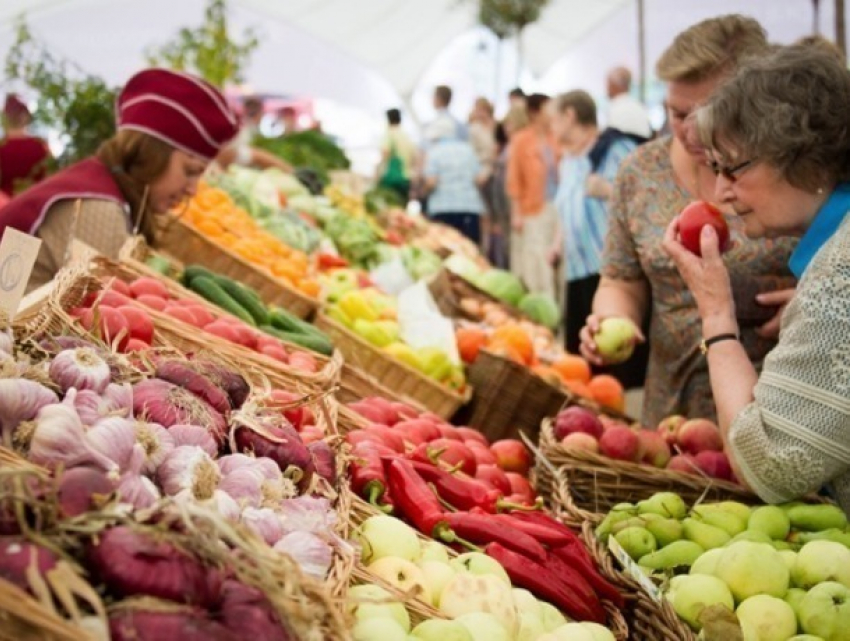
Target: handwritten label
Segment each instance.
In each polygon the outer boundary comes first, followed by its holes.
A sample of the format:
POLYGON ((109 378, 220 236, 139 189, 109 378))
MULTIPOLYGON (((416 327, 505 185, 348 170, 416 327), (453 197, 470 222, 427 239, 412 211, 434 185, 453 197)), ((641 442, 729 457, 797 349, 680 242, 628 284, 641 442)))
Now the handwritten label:
POLYGON ((38 255, 42 240, 12 228, 7 227, 0 242, 0 309, 5 312, 6 317, 10 323, 17 312, 30 278, 33 267, 38 255))
POLYGON ((657 602, 661 603, 662 597, 660 590, 652 581, 631 558, 613 536, 608 537, 608 548, 623 568, 625 572, 641 586, 647 594, 657 602))

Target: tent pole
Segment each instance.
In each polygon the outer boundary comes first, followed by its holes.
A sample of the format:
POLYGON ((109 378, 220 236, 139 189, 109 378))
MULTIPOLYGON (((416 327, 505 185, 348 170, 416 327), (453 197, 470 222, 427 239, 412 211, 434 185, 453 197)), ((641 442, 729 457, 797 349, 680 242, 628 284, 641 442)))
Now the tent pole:
POLYGON ((846 57, 847 52, 846 43, 845 12, 845 5, 844 0, 835 0, 835 28, 836 42, 839 47, 846 57))
POLYGON ((638 65, 639 95, 641 102, 645 102, 646 98, 646 56, 645 33, 645 23, 644 0, 637 0, 638 40, 638 65))
POLYGON ((820 0, 812 0, 813 8, 813 21, 812 32, 815 36, 820 34, 820 0))

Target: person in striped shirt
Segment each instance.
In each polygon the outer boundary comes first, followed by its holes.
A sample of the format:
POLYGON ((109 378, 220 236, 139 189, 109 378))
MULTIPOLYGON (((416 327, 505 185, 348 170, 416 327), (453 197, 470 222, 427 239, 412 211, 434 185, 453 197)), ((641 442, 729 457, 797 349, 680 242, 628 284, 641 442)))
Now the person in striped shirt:
POLYGON ((591 311, 592 302, 600 278, 601 256, 608 225, 608 200, 612 193, 612 186, 621 162, 636 147, 636 142, 628 135, 611 128, 602 131, 598 128, 596 103, 586 91, 576 90, 560 96, 556 101, 555 114, 552 125, 554 134, 564 150, 559 167, 559 183, 555 198, 559 225, 548 257, 553 266, 563 260, 566 283, 565 306, 565 339, 568 352, 578 353, 580 342, 579 333, 591 311))

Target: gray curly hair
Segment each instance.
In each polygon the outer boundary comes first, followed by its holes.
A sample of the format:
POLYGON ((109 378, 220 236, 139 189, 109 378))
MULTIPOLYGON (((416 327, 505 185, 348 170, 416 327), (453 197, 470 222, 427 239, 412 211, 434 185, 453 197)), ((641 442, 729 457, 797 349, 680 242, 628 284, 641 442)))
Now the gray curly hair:
POLYGON ((698 132, 703 144, 724 159, 733 161, 742 157, 750 157, 774 166, 791 185, 810 192, 850 179, 850 120, 847 115, 847 107, 850 103, 850 72, 833 55, 818 48, 805 45, 793 45, 776 49, 766 57, 749 61, 727 82, 718 89, 696 115, 698 132))

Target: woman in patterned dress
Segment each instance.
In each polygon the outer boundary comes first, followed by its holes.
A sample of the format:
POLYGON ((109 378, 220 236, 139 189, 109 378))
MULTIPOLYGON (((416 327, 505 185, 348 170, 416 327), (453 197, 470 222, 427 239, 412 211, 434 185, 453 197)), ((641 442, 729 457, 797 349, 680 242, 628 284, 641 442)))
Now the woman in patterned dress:
POLYGON ((710 150, 717 178, 716 198, 732 207, 748 238, 800 237, 788 264, 800 282, 783 315, 778 344, 766 357, 760 374, 737 338, 742 329, 735 315, 734 281, 719 253, 717 234, 707 225, 701 234, 701 259, 679 244, 676 219, 667 228, 663 248, 671 256, 696 301, 720 428, 736 476, 768 503, 786 502, 824 487, 850 515, 850 277, 850 133, 846 120, 846 106, 850 101, 850 75, 835 55, 807 44, 782 48, 769 56, 749 63, 697 113, 698 133, 710 150))
MULTIPOLYGON (((658 76, 668 82, 666 107, 673 134, 638 147, 621 165, 610 204, 610 218, 599 287, 593 300, 593 311, 581 333, 581 353, 596 365, 605 365, 592 339, 602 318, 623 317, 633 321, 637 333, 649 311, 649 361, 644 392, 643 424, 653 427, 669 415, 716 418, 706 363, 699 349, 701 335, 698 312, 695 300, 661 245, 666 227, 690 201, 712 199, 716 180, 689 117, 747 56, 764 54, 768 48, 764 30, 755 20, 734 14, 703 21, 679 34, 657 63, 658 76)), ((778 306, 790 299, 794 282, 786 263, 793 244, 787 240, 746 241, 742 236, 742 221, 727 215, 735 246, 724 257, 736 295, 736 309, 741 329, 741 340, 751 360, 758 365, 772 346, 778 329, 778 306)))

